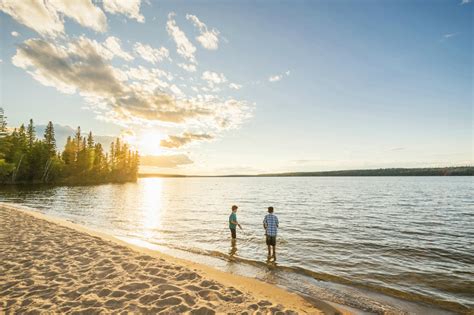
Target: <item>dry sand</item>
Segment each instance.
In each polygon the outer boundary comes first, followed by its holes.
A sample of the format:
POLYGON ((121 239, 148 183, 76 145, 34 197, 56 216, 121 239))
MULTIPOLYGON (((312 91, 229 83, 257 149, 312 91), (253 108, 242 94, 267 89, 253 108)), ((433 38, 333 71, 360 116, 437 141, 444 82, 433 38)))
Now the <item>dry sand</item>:
POLYGON ((252 279, 221 272, 205 266, 170 257, 163 254, 129 245, 118 240, 67 222, 5 205, 0 205, 0 313, 97 313, 157 313, 174 314, 179 313, 202 314, 227 313, 252 314, 321 314, 319 310, 300 297, 277 287, 252 279))

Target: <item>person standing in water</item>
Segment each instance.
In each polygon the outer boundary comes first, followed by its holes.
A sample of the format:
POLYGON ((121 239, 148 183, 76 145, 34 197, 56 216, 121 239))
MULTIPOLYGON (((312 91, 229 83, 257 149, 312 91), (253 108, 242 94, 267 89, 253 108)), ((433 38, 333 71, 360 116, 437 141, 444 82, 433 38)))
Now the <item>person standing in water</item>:
POLYGON ((240 229, 242 229, 241 225, 238 223, 236 214, 238 207, 235 205, 233 205, 231 209, 232 209, 232 212, 229 217, 229 226, 231 233, 232 241, 235 241, 236 237, 236 229, 237 225, 240 229))
POLYGON ((279 224, 279 222, 277 216, 273 214, 274 210, 274 208, 272 207, 268 207, 268 213, 265 217, 263 221, 263 226, 265 230, 266 239, 266 243, 268 248, 268 260, 269 260, 273 257, 274 261, 276 261, 276 250, 275 252, 276 245, 276 241, 277 231, 279 224), (272 255, 272 250, 270 249, 273 249, 273 253, 272 255))

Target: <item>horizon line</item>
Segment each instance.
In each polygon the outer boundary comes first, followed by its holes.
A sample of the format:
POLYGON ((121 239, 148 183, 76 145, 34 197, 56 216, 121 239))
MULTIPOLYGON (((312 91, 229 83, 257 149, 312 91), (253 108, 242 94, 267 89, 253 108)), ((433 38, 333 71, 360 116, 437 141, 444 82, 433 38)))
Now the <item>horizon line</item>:
POLYGON ((442 173, 436 174, 418 175, 413 172, 428 171, 437 172, 449 170, 461 169, 467 172, 459 175, 464 176, 474 176, 474 165, 463 165, 461 166, 431 167, 407 168, 402 167, 382 168, 358 169, 332 170, 326 171, 304 171, 288 172, 268 173, 246 174, 227 174, 215 175, 183 174, 161 173, 139 172, 137 177, 216 177, 295 177, 322 176, 320 177, 329 176, 457 176, 452 174, 447 175, 442 173), (409 174, 395 174, 391 175, 387 174, 383 175, 374 173, 379 172, 386 172, 388 171, 408 171, 413 173, 409 174), (353 174, 357 172, 373 173, 375 174, 353 174))

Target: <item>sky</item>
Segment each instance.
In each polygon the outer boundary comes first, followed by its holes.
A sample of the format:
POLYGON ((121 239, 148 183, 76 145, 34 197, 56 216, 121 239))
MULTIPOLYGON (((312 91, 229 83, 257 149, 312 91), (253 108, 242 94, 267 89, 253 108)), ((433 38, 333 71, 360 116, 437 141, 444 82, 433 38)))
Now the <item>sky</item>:
POLYGON ((49 120, 55 123, 59 144, 79 125, 84 132, 92 131, 104 143, 119 136, 140 152, 143 172, 214 175, 400 167, 426 167, 472 165, 474 160, 473 141, 473 0, 418 1, 344 1, 236 1, 44 0, 0 0, 0 103, 12 128, 33 119, 40 130, 49 120))

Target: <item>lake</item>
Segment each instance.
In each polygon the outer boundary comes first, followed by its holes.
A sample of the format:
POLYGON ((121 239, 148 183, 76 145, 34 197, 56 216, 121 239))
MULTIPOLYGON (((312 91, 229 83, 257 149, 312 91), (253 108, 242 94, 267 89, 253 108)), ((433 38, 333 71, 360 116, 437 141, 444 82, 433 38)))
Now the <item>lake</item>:
POLYGON ((465 313, 474 308, 474 182, 472 177, 261 177, 255 178, 142 178, 136 183, 67 187, 0 187, 0 201, 17 203, 37 209, 43 213, 66 219, 116 236, 125 240, 216 266, 231 272, 242 273, 285 286, 308 296, 321 296, 330 301, 369 312, 380 312, 384 305, 395 312, 414 312, 432 309, 439 313, 465 313), (280 222, 277 244, 278 264, 266 264, 267 252, 262 221, 268 206, 273 206, 280 222), (235 248, 231 247, 228 219, 232 204, 240 206, 236 216, 244 229, 237 231, 238 240, 235 248))

